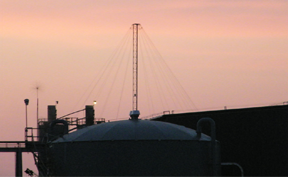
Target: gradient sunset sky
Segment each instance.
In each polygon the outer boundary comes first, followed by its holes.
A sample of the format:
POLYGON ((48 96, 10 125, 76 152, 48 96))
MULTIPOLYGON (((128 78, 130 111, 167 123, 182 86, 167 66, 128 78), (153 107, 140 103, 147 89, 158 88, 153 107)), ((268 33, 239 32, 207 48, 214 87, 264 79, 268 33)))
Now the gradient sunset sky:
MULTIPOLYGON (((281 104, 288 100, 287 88, 288 64, 288 0, 238 0, 234 1, 224 0, 201 0, 197 1, 189 0, 52 0, 0 0, 0 71, 1 75, 0 108, 1 113, 0 124, 0 141, 24 141, 25 115, 24 99, 29 97, 30 101, 28 108, 28 126, 36 127, 36 87, 40 87, 38 93, 40 102, 39 117, 43 118, 47 117, 47 105, 54 105, 58 100, 57 111, 59 117, 82 108, 96 99, 98 103, 96 109, 96 118, 103 109, 103 101, 93 93, 82 102, 78 104, 82 96, 113 52, 133 23, 140 23, 193 102, 193 106, 184 109, 194 111, 229 108, 237 108, 281 104)), ((14 175, 14 153, 0 153, 0 175, 14 175)), ((36 169, 31 154, 23 154, 24 163, 23 170, 27 168, 36 169)), ((131 97, 124 104, 123 111, 116 117, 123 117, 128 116, 131 107, 131 97)), ((101 116, 111 120, 116 118, 112 110, 102 111, 101 116)), ((144 102, 140 111, 142 116, 153 114, 146 110, 144 102)), ((104 91, 102 95, 107 95, 108 91, 104 91)), ((114 100, 110 105, 119 102, 114 100)), ((165 110, 156 110, 160 112, 165 110)))

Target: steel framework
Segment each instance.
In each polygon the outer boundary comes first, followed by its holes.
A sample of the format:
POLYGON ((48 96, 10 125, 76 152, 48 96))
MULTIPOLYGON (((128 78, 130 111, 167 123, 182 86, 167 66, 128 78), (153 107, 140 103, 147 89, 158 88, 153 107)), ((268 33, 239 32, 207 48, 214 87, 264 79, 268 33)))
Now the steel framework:
POLYGON ((132 25, 133 33, 133 97, 132 110, 138 110, 138 32, 140 25, 141 24, 135 23, 132 25))

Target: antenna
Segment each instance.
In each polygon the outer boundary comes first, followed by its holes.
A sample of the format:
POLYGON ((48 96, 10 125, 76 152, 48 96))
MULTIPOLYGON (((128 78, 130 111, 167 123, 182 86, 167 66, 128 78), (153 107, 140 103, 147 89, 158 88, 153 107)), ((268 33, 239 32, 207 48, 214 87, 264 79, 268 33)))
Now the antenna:
POLYGON ((133 89, 132 102, 132 111, 130 111, 130 115, 131 119, 136 120, 138 120, 140 113, 138 109, 138 32, 140 24, 138 23, 134 23, 133 25, 132 23, 133 35, 133 81, 132 85, 133 89))
POLYGON ((37 125, 38 127, 39 115, 39 97, 38 96, 39 86, 36 86, 37 98, 37 117, 36 115, 37 119, 37 125))
POLYGON ((32 89, 36 89, 36 96, 37 100, 36 105, 37 103, 36 108, 36 118, 37 124, 36 124, 38 127, 39 119, 39 91, 41 91, 40 86, 41 85, 37 82, 35 87, 32 89))

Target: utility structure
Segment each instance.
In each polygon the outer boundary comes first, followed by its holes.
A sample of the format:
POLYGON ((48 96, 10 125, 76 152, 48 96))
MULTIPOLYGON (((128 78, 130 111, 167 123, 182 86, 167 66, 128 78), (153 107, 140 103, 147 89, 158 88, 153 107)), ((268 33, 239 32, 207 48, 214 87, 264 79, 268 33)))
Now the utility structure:
POLYGON ((132 23, 133 37, 133 81, 132 85, 133 85, 132 107, 132 111, 130 111, 130 115, 131 119, 136 120, 137 120, 140 114, 140 112, 138 109, 138 32, 141 26, 139 23, 134 23, 133 25, 132 23))
MULTIPOLYGON (((23 176, 22 153, 25 152, 30 152, 33 154, 34 160, 39 172, 39 176, 49 176, 52 171, 53 163, 50 158, 50 154, 48 152, 49 147, 52 141, 70 132, 84 128, 93 125, 102 123, 106 122, 104 118, 94 118, 94 109, 93 105, 86 105, 85 109, 82 109, 66 115, 59 118, 57 118, 57 111, 55 105, 48 105, 47 113, 48 112, 47 118, 39 120, 36 128, 28 127, 27 120, 27 108, 29 100, 25 98, 24 102, 26 106, 26 118, 25 137, 25 141, 0 141, 0 152, 13 152, 16 154, 15 161, 15 176, 19 177, 23 176), (82 112, 80 111, 85 111, 85 117, 81 118, 75 117, 68 117, 75 113, 82 112)), ((29 169, 26 169, 25 173, 29 175, 35 175, 35 173, 29 169)))

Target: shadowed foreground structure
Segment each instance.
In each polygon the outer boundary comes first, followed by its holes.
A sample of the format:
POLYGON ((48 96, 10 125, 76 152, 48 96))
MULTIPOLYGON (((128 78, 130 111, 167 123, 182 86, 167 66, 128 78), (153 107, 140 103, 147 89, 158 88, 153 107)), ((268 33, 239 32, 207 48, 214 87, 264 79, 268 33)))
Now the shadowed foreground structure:
POLYGON ((25 149, 30 149, 35 158, 35 162, 39 171, 39 176, 172 176, 217 176, 221 175, 221 167, 220 144, 216 139, 215 132, 215 122, 209 118, 200 119, 197 123, 197 130, 192 129, 170 123, 147 120, 138 120, 139 112, 134 110, 130 112, 131 119, 127 120, 111 122, 106 122, 100 118, 94 119, 94 106, 88 105, 83 109, 58 118, 56 114, 57 110, 55 105, 48 105, 48 120, 39 122, 38 128, 27 127, 25 145, 25 149), (67 117, 80 111, 85 111, 85 118, 67 117), (208 122, 211 137, 202 133, 202 127, 206 127, 208 122), (37 136, 33 135, 34 130, 38 132, 37 136))
MULTIPOLYGON (((216 134, 217 138, 221 143, 221 162, 235 162, 241 165, 243 168, 245 176, 288 176, 288 156, 287 152, 288 146, 288 105, 283 105, 281 106, 276 106, 260 107, 239 109, 223 110, 201 112, 178 114, 174 114, 164 115, 158 118, 152 119, 156 121, 163 121, 185 126, 194 129, 198 120, 203 117, 210 117, 216 122, 216 134)), ((222 166, 222 175, 239 175, 240 171, 238 167, 234 166, 222 166)), ((202 133, 209 135, 210 131, 204 128, 202 133)))
POLYGON ((168 123, 145 120, 125 120, 97 125, 93 125, 84 129, 66 135, 58 139, 51 144, 50 149, 53 166, 53 176, 148 176, 203 176, 220 175, 220 151, 219 143, 209 137, 194 130, 178 125, 168 123))
POLYGON ((164 115, 150 120, 140 120, 136 118, 128 120, 105 123, 102 119, 94 119, 94 111, 93 106, 87 106, 82 111, 86 112, 84 118, 63 117, 56 119, 56 107, 48 105, 48 121, 39 122, 38 128, 27 127, 25 142, 1 142, 6 146, 1 148, 1 152, 16 152, 16 175, 22 176, 22 152, 32 152, 35 158, 35 162, 38 168, 40 176, 60 176, 83 175, 135 176, 140 175, 169 176, 173 175, 182 176, 209 176, 214 175, 235 176, 242 176, 241 169, 244 169, 244 176, 288 176, 287 144, 288 105, 250 108, 212 111, 164 115), (37 136, 33 135, 33 131, 38 131, 37 136))

